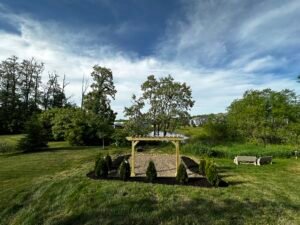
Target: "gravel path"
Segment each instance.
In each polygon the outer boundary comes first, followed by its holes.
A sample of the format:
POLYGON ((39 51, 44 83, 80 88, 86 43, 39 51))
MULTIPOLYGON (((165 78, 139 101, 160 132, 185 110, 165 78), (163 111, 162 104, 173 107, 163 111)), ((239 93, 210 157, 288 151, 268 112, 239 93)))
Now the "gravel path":
MULTIPOLYGON (((174 177, 176 172, 176 157, 174 153, 174 155, 166 154, 150 154, 138 153, 137 155, 136 153, 135 166, 135 170, 136 176, 146 176, 146 171, 148 164, 150 160, 154 161, 158 176, 163 177, 174 177)), ((188 169, 187 172, 189 177, 200 177, 200 175, 193 172, 188 169)), ((131 158, 130 156, 129 161, 131 164, 131 158)))

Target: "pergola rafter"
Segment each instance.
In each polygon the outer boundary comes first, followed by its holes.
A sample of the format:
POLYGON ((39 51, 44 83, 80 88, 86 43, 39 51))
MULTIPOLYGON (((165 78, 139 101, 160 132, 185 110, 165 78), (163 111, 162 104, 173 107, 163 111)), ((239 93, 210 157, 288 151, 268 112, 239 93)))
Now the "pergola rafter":
POLYGON ((153 136, 134 136, 132 137, 126 137, 127 140, 132 142, 132 151, 131 158, 132 156, 131 163, 131 176, 135 176, 135 148, 137 144, 141 141, 164 141, 171 142, 174 144, 176 151, 176 174, 179 166, 180 152, 180 141, 184 141, 184 137, 180 136, 166 136, 162 137, 158 136, 157 137, 153 136))

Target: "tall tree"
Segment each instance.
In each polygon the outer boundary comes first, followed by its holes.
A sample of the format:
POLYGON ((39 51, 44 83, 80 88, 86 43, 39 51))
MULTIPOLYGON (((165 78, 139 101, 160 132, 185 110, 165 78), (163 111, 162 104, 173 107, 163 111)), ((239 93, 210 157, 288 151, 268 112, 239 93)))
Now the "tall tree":
POLYGON ((41 93, 40 89, 41 81, 41 75, 43 71, 44 67, 44 64, 38 62, 33 58, 29 60, 23 60, 21 64, 20 63, 21 87, 21 95, 23 99, 23 106, 26 116, 31 116, 34 112, 38 111, 40 102, 41 93))
POLYGON ((42 105, 45 110, 49 109, 50 108, 60 108, 64 107, 68 105, 67 100, 68 100, 65 93, 65 88, 67 85, 65 74, 63 78, 62 87, 59 83, 59 75, 55 73, 51 73, 50 72, 48 81, 46 85, 44 85, 43 92, 42 101, 42 105))
POLYGON ((94 81, 90 86, 92 90, 84 97, 84 108, 89 112, 93 113, 109 123, 113 123, 115 119, 116 113, 114 113, 110 106, 111 100, 115 99, 116 90, 113 81, 113 75, 111 70, 107 68, 95 65, 91 74, 94 81))
POLYGON ((154 135, 159 135, 162 131, 164 136, 169 132, 174 131, 178 124, 184 121, 188 121, 185 119, 190 117, 188 111, 193 107, 194 103, 192 99, 192 94, 191 89, 186 83, 182 83, 174 81, 173 77, 169 75, 161 78, 157 80, 154 75, 150 75, 141 87, 143 94, 138 100, 134 97, 134 104, 130 107, 125 109, 125 115, 130 117, 131 110, 136 109, 136 105, 140 107, 140 112, 145 111, 144 105, 148 110, 139 117, 144 117, 144 121, 148 121, 152 126, 154 135))
POLYGON ((91 85, 91 91, 84 96, 84 108, 90 116, 91 119, 91 123, 95 124, 96 128, 96 133, 98 138, 102 139, 102 144, 104 148, 104 140, 112 134, 112 125, 116 117, 116 113, 112 110, 110 105, 111 101, 115 99, 116 90, 113 81, 113 75, 111 70, 107 68, 95 65, 91 74, 94 82, 91 85))
POLYGON ((5 133, 10 132, 10 133, 17 132, 17 130, 20 126, 21 120, 18 119, 20 111, 20 100, 19 102, 20 95, 19 90, 21 81, 20 78, 20 72, 19 68, 18 57, 13 56, 3 61, 0 65, 0 123, 1 133, 5 133))

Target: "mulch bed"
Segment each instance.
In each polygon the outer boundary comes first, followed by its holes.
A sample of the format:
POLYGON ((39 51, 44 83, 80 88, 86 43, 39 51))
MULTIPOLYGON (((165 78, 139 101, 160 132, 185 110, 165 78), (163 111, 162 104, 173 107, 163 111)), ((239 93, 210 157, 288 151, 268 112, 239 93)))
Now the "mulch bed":
MULTIPOLYGON (((191 177, 193 178, 189 178, 189 180, 187 184, 182 185, 180 186, 185 186, 204 187, 211 188, 212 186, 207 180, 206 178, 198 177, 191 177)), ((152 183, 155 184, 174 185, 179 185, 175 178, 176 177, 159 177, 152 183)), ((87 175, 90 179, 97 180, 109 180, 114 181, 118 180, 121 181, 121 179, 117 177, 112 177, 104 178, 106 179, 96 177, 94 171, 92 171, 87 174, 87 175)), ((149 183, 146 179, 146 177, 131 177, 125 182, 134 182, 149 183)))

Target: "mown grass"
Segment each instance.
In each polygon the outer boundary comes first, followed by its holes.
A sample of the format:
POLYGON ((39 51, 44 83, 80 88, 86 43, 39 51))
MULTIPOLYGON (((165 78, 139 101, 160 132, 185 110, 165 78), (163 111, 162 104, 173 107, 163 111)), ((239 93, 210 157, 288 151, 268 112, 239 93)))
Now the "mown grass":
MULTIPOLYGON (((26 154, 8 154, 0 156, 0 224, 140 224, 300 224, 300 197, 299 193, 300 179, 300 162, 294 159, 275 159, 273 165, 257 167, 250 165, 235 166, 230 159, 215 159, 223 179, 229 182, 230 186, 226 188, 202 188, 179 186, 103 180, 92 180, 86 177, 87 173, 93 169, 95 157, 99 154, 129 152, 131 148, 119 149, 110 148, 103 150, 97 147, 74 148, 63 142, 58 143, 50 143, 50 150, 45 152, 26 154)), ((152 149, 148 151, 156 151, 152 149)))
POLYGON ((18 141, 25 135, 0 135, 0 154, 7 153, 16 152, 17 150, 16 146, 18 141))

